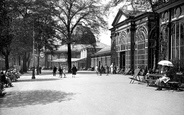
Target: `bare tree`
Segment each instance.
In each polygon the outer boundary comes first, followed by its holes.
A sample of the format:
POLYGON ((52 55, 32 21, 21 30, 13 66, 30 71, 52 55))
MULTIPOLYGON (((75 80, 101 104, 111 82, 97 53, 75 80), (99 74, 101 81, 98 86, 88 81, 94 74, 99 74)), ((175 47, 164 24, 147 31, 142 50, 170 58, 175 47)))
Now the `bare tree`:
POLYGON ((56 28, 59 34, 61 35, 61 39, 64 44, 67 44, 68 50, 68 55, 67 59, 68 65, 68 71, 70 74, 71 70, 71 44, 75 42, 73 35, 74 37, 74 31, 76 31, 77 26, 82 24, 82 25, 87 27, 91 29, 91 30, 95 35, 99 34, 99 33, 100 28, 104 28, 107 27, 107 23, 104 19, 104 7, 101 7, 102 5, 99 0, 53 0, 53 3, 55 6, 56 11, 54 12, 55 16, 55 18, 58 22, 58 26, 56 28))

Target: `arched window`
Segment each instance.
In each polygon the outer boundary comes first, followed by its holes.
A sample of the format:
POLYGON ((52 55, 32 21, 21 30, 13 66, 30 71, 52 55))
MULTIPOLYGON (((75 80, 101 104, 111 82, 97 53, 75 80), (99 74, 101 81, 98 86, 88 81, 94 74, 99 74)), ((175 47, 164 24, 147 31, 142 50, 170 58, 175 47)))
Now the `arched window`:
POLYGON ((171 58, 175 64, 176 63, 178 64, 176 65, 174 66, 178 66, 178 68, 183 68, 184 70, 184 57, 183 59, 184 55, 184 20, 180 21, 177 21, 172 23, 171 30, 171 58))
POLYGON ((148 34, 148 32, 146 26, 141 26, 137 28, 135 38, 135 59, 134 57, 135 61, 135 65, 138 67, 141 67, 145 65, 146 65, 146 60, 147 54, 145 48, 146 48, 145 45, 146 47, 146 42, 145 42, 147 38, 148 34))

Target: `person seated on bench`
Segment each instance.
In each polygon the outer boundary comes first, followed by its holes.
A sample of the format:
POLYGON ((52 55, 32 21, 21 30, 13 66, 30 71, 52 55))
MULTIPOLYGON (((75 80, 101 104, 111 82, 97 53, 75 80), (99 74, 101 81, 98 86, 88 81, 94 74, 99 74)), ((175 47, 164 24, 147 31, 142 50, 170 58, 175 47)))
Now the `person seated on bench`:
POLYGON ((156 90, 162 90, 162 85, 167 83, 169 81, 173 79, 175 72, 173 68, 169 67, 166 66, 165 69, 166 70, 162 72, 163 76, 160 78, 156 80, 155 84, 158 86, 156 90))
POLYGON ((9 87, 13 87, 12 83, 10 79, 11 78, 6 77, 6 76, 3 71, 2 73, 1 71, 0 75, 1 79, 1 83, 5 84, 6 87, 11 86, 9 87))

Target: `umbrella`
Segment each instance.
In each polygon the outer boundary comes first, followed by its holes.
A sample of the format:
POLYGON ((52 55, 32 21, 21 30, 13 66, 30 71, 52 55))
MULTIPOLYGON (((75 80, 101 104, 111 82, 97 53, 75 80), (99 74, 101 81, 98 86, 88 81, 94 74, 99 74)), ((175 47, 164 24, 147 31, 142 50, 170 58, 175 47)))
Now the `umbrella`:
POLYGON ((173 66, 172 62, 171 62, 167 60, 163 60, 157 63, 160 65, 165 66, 173 67, 173 66))

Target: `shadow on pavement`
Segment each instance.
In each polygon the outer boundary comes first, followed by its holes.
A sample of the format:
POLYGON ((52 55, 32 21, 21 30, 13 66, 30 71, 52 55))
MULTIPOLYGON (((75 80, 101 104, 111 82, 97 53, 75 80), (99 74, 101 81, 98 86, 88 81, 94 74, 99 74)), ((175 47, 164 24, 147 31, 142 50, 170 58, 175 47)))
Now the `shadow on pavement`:
POLYGON ((53 102, 57 102, 68 101, 72 99, 71 97, 75 94, 73 93, 68 93, 52 90, 34 90, 30 91, 25 91, 9 92, 5 97, 1 98, 0 99, 0 108, 6 108, 15 107, 19 107, 24 106, 31 105, 44 104, 42 105, 48 104, 53 102))
POLYGON ((19 79, 15 82, 31 82, 44 81, 50 81, 59 80, 61 79, 51 78, 47 78, 39 79, 35 78, 37 79, 19 79))

